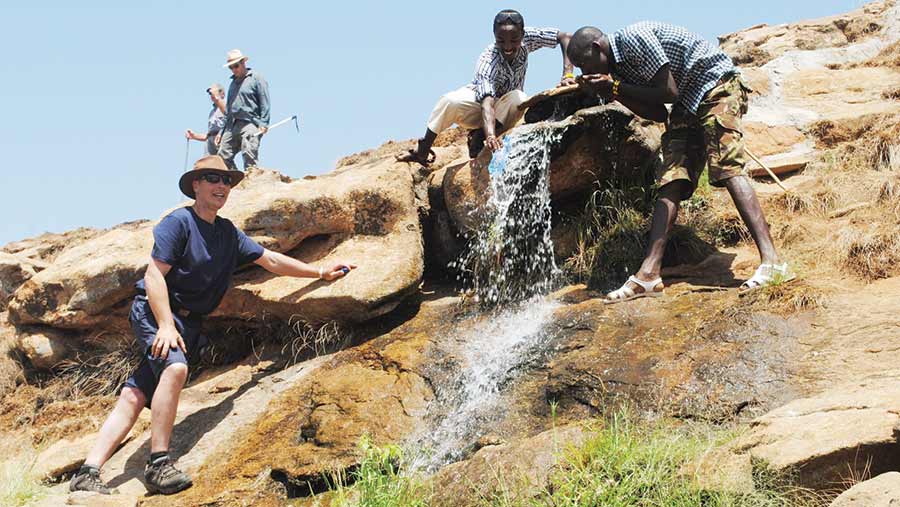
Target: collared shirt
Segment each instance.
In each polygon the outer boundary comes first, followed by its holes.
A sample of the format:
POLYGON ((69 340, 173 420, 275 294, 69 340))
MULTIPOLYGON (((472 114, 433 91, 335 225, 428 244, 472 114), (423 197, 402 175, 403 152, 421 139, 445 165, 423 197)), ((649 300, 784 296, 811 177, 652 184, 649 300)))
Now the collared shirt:
POLYGON ((528 61, 528 54, 538 49, 547 47, 552 48, 557 46, 559 30, 554 28, 545 28, 541 29, 525 27, 522 44, 515 55, 511 64, 506 61, 500 48, 493 43, 483 51, 478 60, 473 81, 468 87, 474 90, 476 95, 476 101, 480 102, 487 96, 492 96, 497 99, 513 90, 524 90, 524 85, 528 61))
POLYGON ((671 24, 645 21, 628 26, 612 34, 609 40, 615 63, 612 70, 626 81, 636 85, 648 86, 661 67, 668 63, 679 91, 679 102, 694 114, 705 96, 725 75, 738 72, 732 61, 723 51, 698 35, 671 24))
POLYGON ((258 127, 268 127, 270 119, 270 103, 267 83, 263 77, 248 68, 246 77, 241 79, 231 76, 231 83, 227 94, 225 127, 230 128, 236 120, 243 120, 253 123, 258 127))
POLYGON ((214 104, 208 118, 208 135, 216 135, 222 130, 225 124, 225 114, 214 104))

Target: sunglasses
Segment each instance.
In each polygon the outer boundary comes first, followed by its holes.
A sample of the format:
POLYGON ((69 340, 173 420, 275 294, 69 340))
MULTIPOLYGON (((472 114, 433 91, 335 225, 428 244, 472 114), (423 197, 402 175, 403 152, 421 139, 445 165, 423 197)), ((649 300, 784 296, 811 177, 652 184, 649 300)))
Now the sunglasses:
POLYGON ((206 181, 212 184, 218 184, 220 181, 226 185, 231 186, 232 182, 231 176, 227 175, 223 175, 215 173, 207 173, 199 176, 198 178, 206 181))
POLYGON ((237 62, 239 63, 235 63, 228 66, 228 68, 233 70, 234 69, 238 68, 241 64, 241 62, 237 62))

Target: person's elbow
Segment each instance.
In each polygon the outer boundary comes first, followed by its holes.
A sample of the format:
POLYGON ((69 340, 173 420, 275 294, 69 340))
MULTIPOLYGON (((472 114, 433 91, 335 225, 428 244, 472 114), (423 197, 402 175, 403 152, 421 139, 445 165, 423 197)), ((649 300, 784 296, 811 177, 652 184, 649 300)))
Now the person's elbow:
POLYGON ((680 97, 679 90, 674 86, 666 86, 663 91, 663 103, 677 103, 680 97))

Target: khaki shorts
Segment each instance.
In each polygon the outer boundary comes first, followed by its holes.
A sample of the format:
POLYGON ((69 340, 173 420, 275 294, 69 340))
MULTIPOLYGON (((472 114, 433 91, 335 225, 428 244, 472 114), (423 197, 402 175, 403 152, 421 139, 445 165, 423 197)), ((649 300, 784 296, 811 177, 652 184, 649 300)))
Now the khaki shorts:
POLYGON ((708 167, 710 185, 722 187, 726 179, 745 174, 746 156, 742 128, 742 117, 747 110, 749 88, 737 74, 723 78, 704 98, 698 108, 697 114, 693 114, 680 104, 675 105, 671 113, 662 139, 663 161, 657 180, 660 187, 679 180, 687 181, 691 184, 681 199, 688 199, 696 188, 704 168, 708 167))

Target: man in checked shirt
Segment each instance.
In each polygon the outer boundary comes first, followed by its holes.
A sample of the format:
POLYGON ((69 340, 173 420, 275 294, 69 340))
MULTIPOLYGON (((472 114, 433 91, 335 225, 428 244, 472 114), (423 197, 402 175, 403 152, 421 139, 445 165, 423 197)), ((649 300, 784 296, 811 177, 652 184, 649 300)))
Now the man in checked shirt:
POLYGON ((567 50, 571 62, 583 71, 578 81, 604 98, 617 100, 641 115, 654 118, 665 104, 674 104, 666 122, 666 131, 663 137, 663 166, 658 178, 659 198, 654 210, 647 253, 640 269, 619 288, 606 296, 606 302, 615 303, 640 297, 661 295, 664 287, 660 275, 663 253, 681 202, 693 194, 705 165, 709 167, 709 183, 727 189, 760 252, 761 264, 753 276, 742 284, 740 291, 748 291, 794 278, 787 264, 780 260, 756 194, 744 172, 746 162, 741 122, 747 107, 749 89, 742 81, 738 70, 725 53, 699 36, 680 27, 658 22, 640 22, 608 35, 593 27, 583 27, 574 34, 567 50))
POLYGON ((555 28, 538 29, 525 26, 521 14, 513 10, 503 10, 496 15, 493 22, 494 42, 483 51, 476 65, 475 77, 470 84, 442 96, 436 105, 428 122, 425 134, 418 142, 417 148, 397 157, 398 161, 413 162, 428 166, 434 159, 432 144, 439 133, 454 124, 472 130, 469 134, 469 151, 472 158, 476 157, 485 143, 493 152, 503 147, 498 136, 518 123, 522 115, 517 106, 528 99, 523 90, 528 62, 528 54, 541 48, 561 46, 563 57, 563 76, 560 84, 574 84, 573 68, 566 54, 570 35, 555 28))

